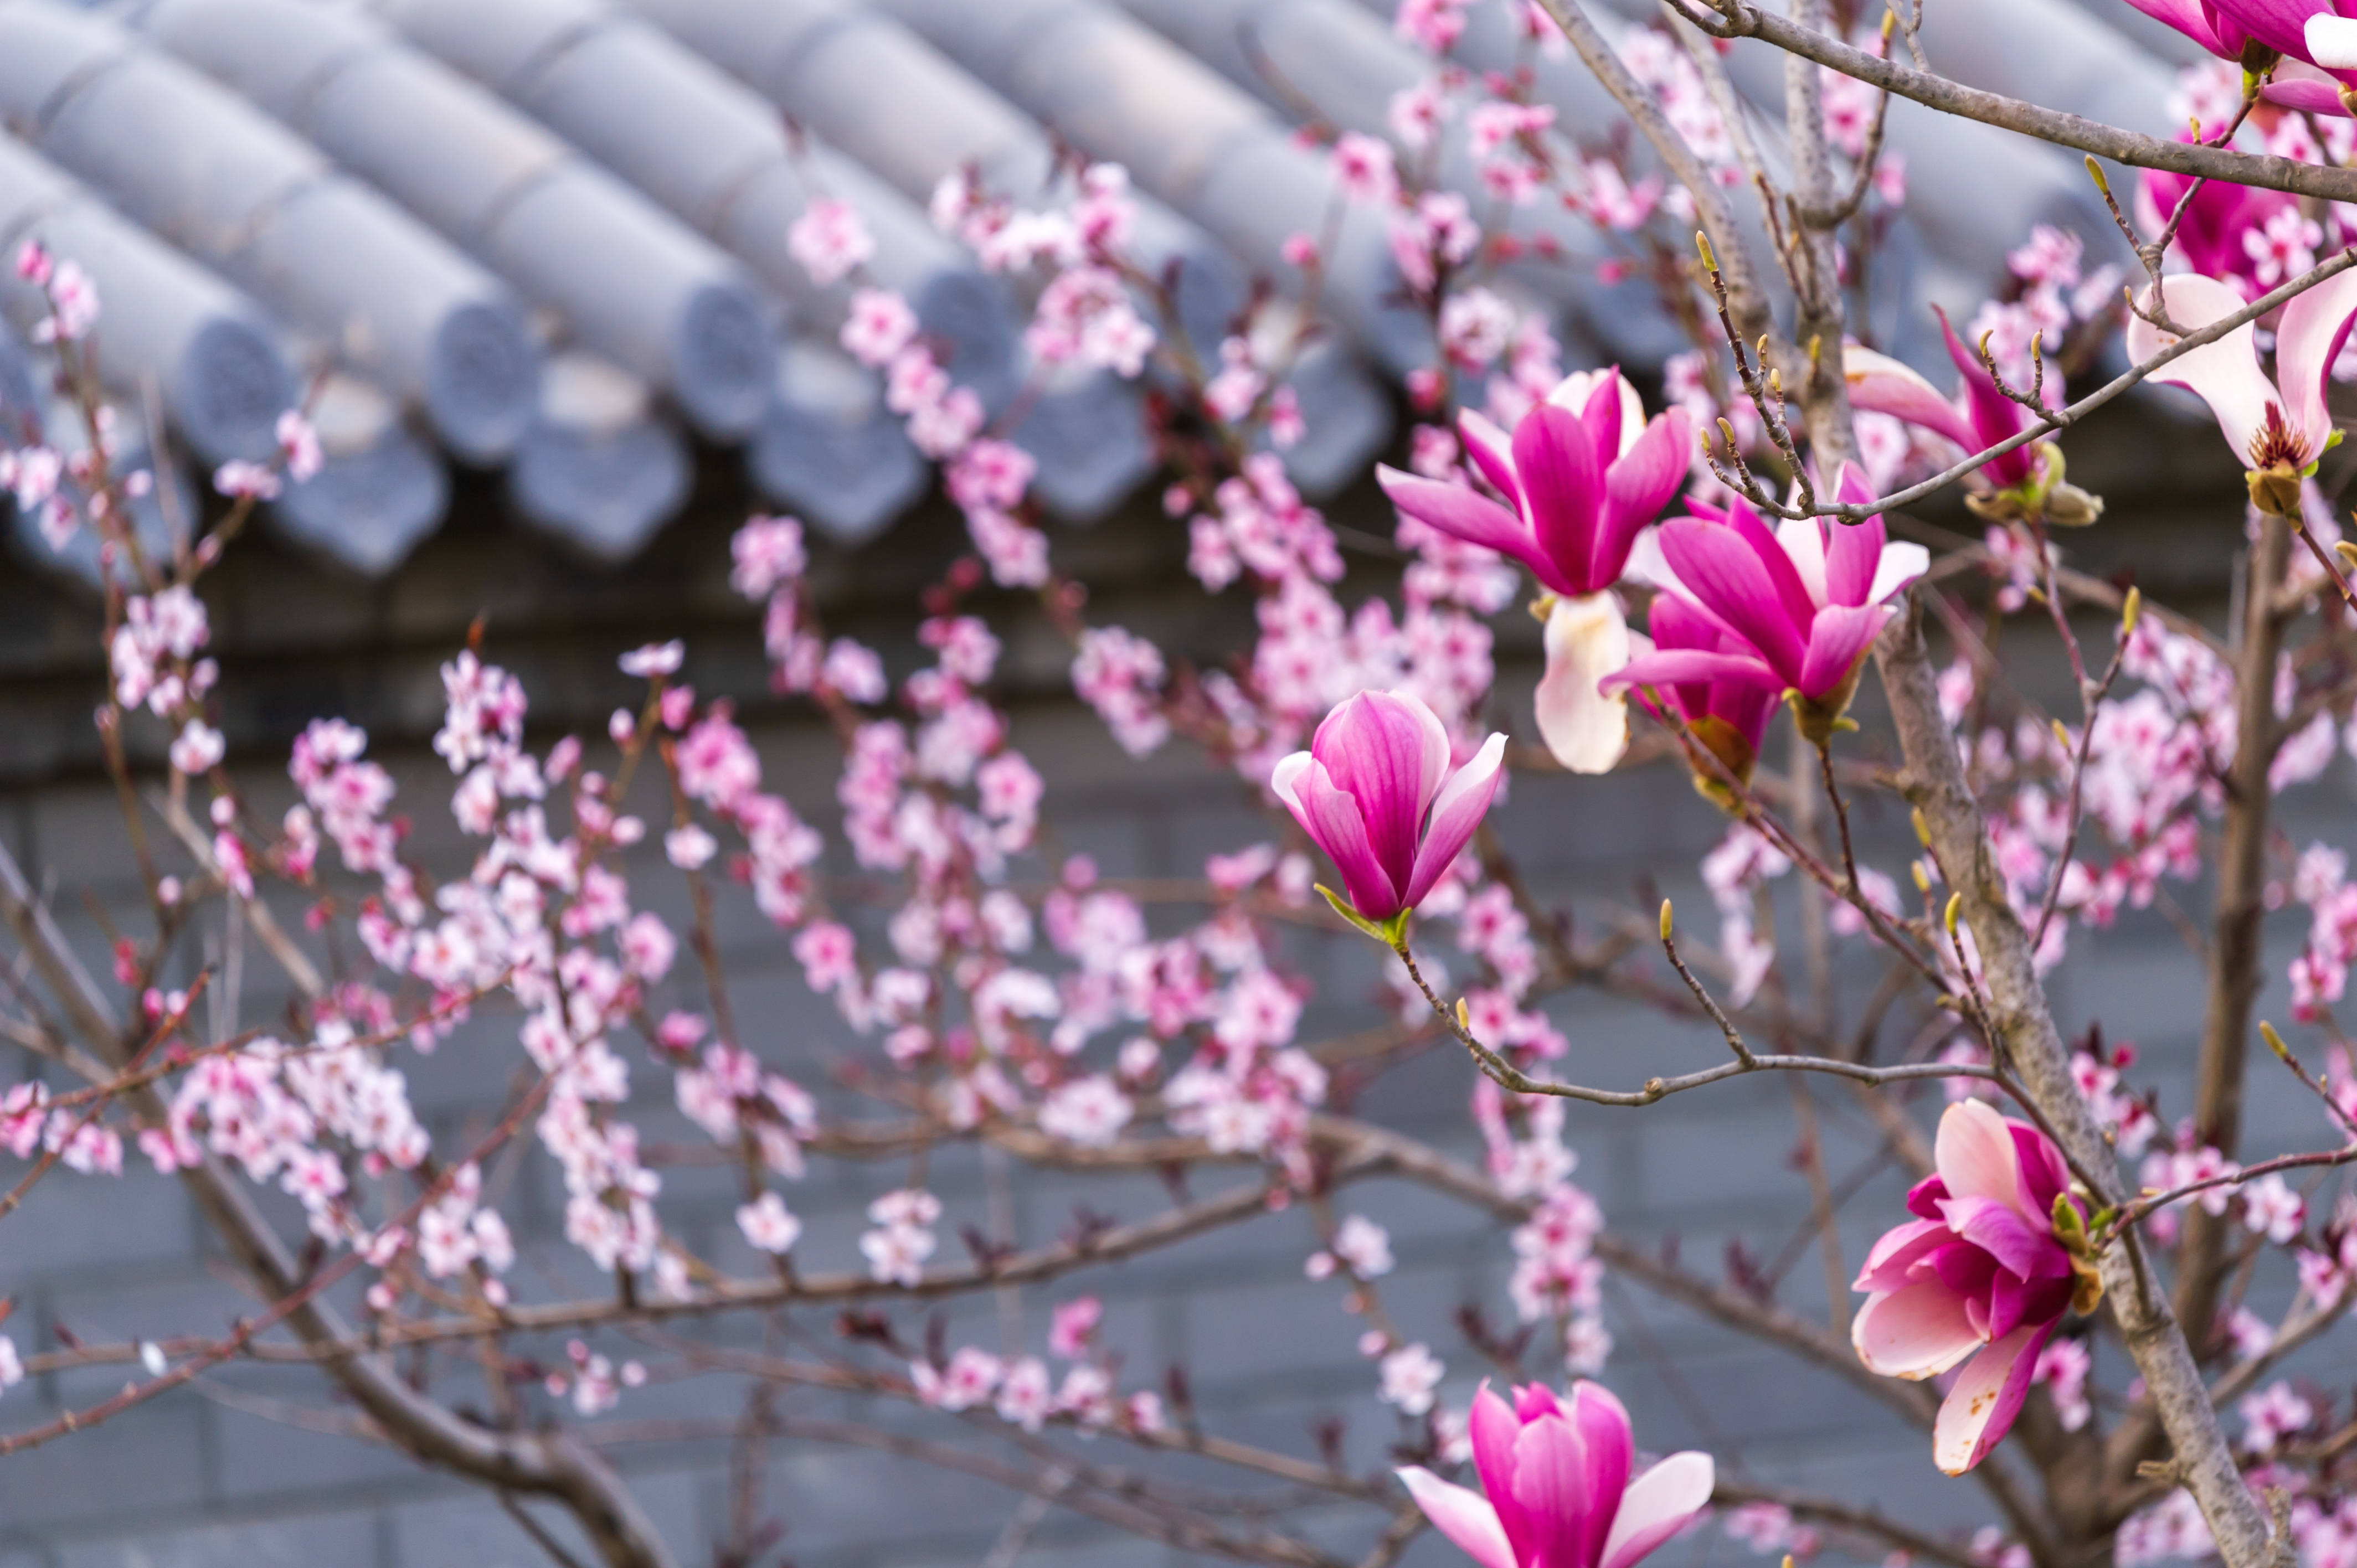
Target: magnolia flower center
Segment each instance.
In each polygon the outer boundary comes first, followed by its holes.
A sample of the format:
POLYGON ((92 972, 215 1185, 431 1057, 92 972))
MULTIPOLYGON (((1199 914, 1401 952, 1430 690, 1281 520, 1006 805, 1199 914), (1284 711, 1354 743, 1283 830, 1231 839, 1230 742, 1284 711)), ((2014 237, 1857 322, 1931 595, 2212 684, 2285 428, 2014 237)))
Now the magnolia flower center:
POLYGON ((2272 401, 2266 406, 2264 423, 2253 439, 2249 464, 2254 469, 2264 470, 2278 467, 2287 467, 2296 473, 2305 468, 2312 456, 2306 436, 2289 427, 2279 405, 2272 401))

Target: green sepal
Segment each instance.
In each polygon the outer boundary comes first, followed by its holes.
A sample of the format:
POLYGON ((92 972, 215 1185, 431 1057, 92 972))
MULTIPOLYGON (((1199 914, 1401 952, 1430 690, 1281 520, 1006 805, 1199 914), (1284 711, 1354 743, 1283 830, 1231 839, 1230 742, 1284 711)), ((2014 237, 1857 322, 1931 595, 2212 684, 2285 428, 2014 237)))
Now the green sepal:
POLYGON ((1322 884, 1315 884, 1315 887, 1338 915, 1351 926, 1396 950, 1405 946, 1405 936, 1409 912, 1404 909, 1388 920, 1380 923, 1369 920, 1359 913, 1342 897, 1322 884))

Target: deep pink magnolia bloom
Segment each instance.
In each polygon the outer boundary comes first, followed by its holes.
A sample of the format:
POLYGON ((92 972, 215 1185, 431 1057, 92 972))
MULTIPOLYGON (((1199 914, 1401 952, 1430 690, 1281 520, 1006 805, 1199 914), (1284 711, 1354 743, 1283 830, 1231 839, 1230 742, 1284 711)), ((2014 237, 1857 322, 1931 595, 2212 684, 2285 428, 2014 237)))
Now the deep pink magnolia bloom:
POLYGON ((1542 586, 1563 596, 1581 597, 1608 590, 1620 579, 1639 531, 1657 515, 1684 480, 1692 448, 1690 422, 1684 409, 1672 408, 1644 423, 1636 394, 1616 370, 1573 376, 1522 419, 1510 439, 1495 424, 1469 409, 1459 416, 1460 434, 1474 466, 1512 507, 1500 505, 1458 484, 1423 478, 1383 466, 1376 473, 1384 492, 1402 511, 1455 537, 1500 552, 1525 564, 1542 586))
MULTIPOLYGON (((1695 516, 1671 520, 1659 530, 1659 585, 1682 596, 1735 641, 1738 651, 1707 651, 1695 647, 1661 650, 1634 660, 1611 681, 1620 684, 1731 681, 1798 694, 1805 733, 1819 740, 1847 703, 1865 652, 1894 611, 1884 602, 1928 569, 1928 553, 1918 544, 1888 545, 1881 518, 1850 525, 1807 520, 1787 521, 1773 533, 1749 505, 1737 499, 1722 515, 1690 502, 1695 516)), ((1844 465, 1835 492, 1846 504, 1864 504, 1874 498, 1855 468, 1844 465)))
MULTIPOLYGON (((1939 392, 1922 377, 1904 363, 1853 343, 1845 348, 1844 371, 1854 406, 1890 415, 1948 438, 1969 455, 2012 437, 2032 422, 2030 413, 2000 392, 1986 367, 1953 329, 1944 311, 1938 311, 1943 339, 1960 377, 1961 398, 1953 401, 1939 392)), ((1999 489, 2010 489, 2031 478, 2038 469, 2033 442, 1983 464, 1980 473, 1999 489)), ((2050 376, 2047 389, 2050 401, 2059 389, 2050 376)))
POLYGON ((1492 733, 1467 765, 1450 773, 1451 746, 1442 723, 1422 701, 1403 693, 1361 693, 1334 708, 1315 732, 1310 749, 1281 758, 1273 771, 1270 787, 1340 872, 1349 905, 1364 922, 1383 926, 1417 905, 1473 836, 1500 783, 1504 736, 1492 733))
POLYGON ((1674 1536, 1708 1504, 1715 1482, 1713 1460, 1698 1451, 1671 1455, 1631 1480, 1635 1448, 1628 1413, 1618 1399, 1597 1383, 1582 1381, 1561 1402, 1543 1385, 1516 1388, 1512 1406, 1485 1384, 1476 1395, 1469 1421, 1474 1464, 1487 1497, 1409 1466, 1397 1473, 1435 1527, 1485 1568, 1629 1568, 1674 1536))
MULTIPOLYGON (((2300 295, 2283 306, 2276 332, 2276 381, 2271 381, 2258 365, 2254 325, 2246 323, 2215 341, 2195 349, 2157 371, 2152 379, 2191 390, 2209 404, 2230 445, 2254 476, 2253 493, 2259 505, 2297 516, 2298 476, 2310 470, 2332 439, 2333 426, 2326 398, 2332 366, 2357 319, 2357 272, 2344 272, 2300 295), (2272 474, 2272 487, 2260 483, 2272 474)), ((2168 316, 2179 326, 2194 331, 2245 308, 2245 302, 2230 285, 2198 275, 2171 275, 2163 280, 2168 316)), ((2142 361, 2176 339, 2138 315, 2129 321, 2126 345, 2132 360, 2142 361)), ((2149 285, 2138 302, 2140 309, 2150 310, 2155 291, 2149 285)))
POLYGON ((1598 682, 1626 663, 1630 649, 1623 607, 1609 591, 1621 576, 1639 533, 1676 491, 1687 471, 1692 431, 1686 412, 1674 407, 1647 422, 1636 392, 1615 369, 1571 375, 1520 422, 1511 438, 1477 412, 1461 414, 1459 429, 1473 465, 1508 503, 1502 506, 1466 488, 1379 467, 1378 480, 1401 511, 1445 532, 1521 560, 1553 598, 1545 607, 1547 671, 1536 695, 1539 732, 1556 758, 1572 772, 1602 773, 1617 764, 1628 744, 1625 702, 1599 692, 1598 682))
POLYGON ((2056 1199, 2069 1189, 2068 1172, 2056 1146, 2039 1129, 2004 1117, 1982 1101, 1966 1100, 1949 1106, 1936 1133, 1934 1174, 1914 1186, 1906 1202, 1917 1219, 1889 1231, 1877 1242, 1853 1288, 1871 1293, 1853 1320, 1852 1339, 1862 1362, 1878 1373, 1910 1380, 1928 1379, 1973 1358, 1947 1393, 1934 1423, 1934 1458, 1943 1472, 1956 1476, 1977 1465, 2010 1428, 2027 1394, 2040 1353, 2067 1310, 2091 1311, 2100 1293, 2091 1264, 2080 1261, 2055 1233, 2056 1199))

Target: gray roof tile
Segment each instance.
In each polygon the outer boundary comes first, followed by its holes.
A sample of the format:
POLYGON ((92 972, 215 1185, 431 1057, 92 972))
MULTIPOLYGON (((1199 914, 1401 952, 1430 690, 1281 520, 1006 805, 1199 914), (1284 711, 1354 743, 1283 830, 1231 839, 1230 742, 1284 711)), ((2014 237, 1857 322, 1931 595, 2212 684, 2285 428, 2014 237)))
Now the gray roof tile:
MULTIPOLYGON (((814 286, 786 247, 792 222, 822 194, 852 201, 877 243, 871 275, 909 295, 957 376, 998 413, 1034 374, 1021 340, 1031 299, 1017 281, 985 275, 924 214, 937 182, 965 166, 1019 199, 1039 199, 1058 172, 1058 140, 1131 166, 1143 193, 1136 246, 1148 267, 1175 270, 1189 335, 1216 343, 1296 227, 1328 205, 1331 172, 1294 134, 1300 120, 1383 134, 1390 97, 1431 69, 1390 30, 1394 0, 0 0, 0 247, 37 233, 91 270, 105 300, 101 368, 117 401, 136 407, 152 385, 175 436, 206 463, 268 452, 275 412, 315 387, 328 468, 272 507, 280 533, 350 569, 382 573, 438 524, 451 489, 445 463, 500 466, 517 514, 591 561, 627 560, 685 501, 696 459, 673 414, 741 454, 755 487, 847 541, 885 529, 931 482, 869 373, 834 349, 850 286, 814 286)), ((1900 105, 1889 124, 1918 189, 1885 273, 1892 319, 1903 299, 1971 305, 2029 221, 2060 217, 2103 234, 2075 158, 1900 105)), ((1313 495, 1347 484, 1390 436, 1394 403, 1360 357, 1397 371, 1429 354, 1428 329, 1398 302, 1380 216, 1351 211, 1329 254, 1331 326, 1297 367, 1308 435, 1286 461, 1313 495)), ((1999 32, 1934 7, 1929 44, 1967 80, 2153 129, 2183 46, 2108 0, 1994 0, 2076 40, 2032 58, 1982 47, 1999 32)), ((1150 474, 1136 388, 1099 372, 1045 376, 1014 435, 1038 456, 1042 502, 1075 521, 1102 515, 1150 474)), ((1560 257, 1508 268, 1501 286, 1559 313, 1574 341, 1641 360, 1672 345, 1643 286, 1599 284, 1600 245, 1583 225, 1544 206, 1519 214, 1517 231, 1553 239, 1560 257)), ((1576 140, 1610 134, 1618 116, 1577 63, 1540 59, 1539 87, 1576 140)), ((58 424, 42 357, 0 340, 0 420, 58 424)), ((1475 68, 1509 69, 1527 58, 1499 5, 1480 5, 1459 52, 1475 68)), ((1739 48, 1728 63, 1755 103, 1773 103, 1776 62, 1739 48)), ((1441 150, 1440 178, 1471 194, 1479 182, 1458 126, 1441 150)), ((1604 0, 1609 28, 1652 20, 1652 0, 1604 0)), ((40 302, 5 280, 0 314, 28 326, 40 302)), ((58 561, 34 556, 94 581, 96 559, 58 561)), ((167 491, 185 505, 188 483, 167 462, 167 491)))

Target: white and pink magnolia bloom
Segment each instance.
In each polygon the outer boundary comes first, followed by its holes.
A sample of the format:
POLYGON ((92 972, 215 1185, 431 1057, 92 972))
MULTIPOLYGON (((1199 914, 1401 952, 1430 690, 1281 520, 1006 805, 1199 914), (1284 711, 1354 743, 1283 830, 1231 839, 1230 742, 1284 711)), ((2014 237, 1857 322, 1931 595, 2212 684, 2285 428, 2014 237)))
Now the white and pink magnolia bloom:
POLYGON ((1377 927, 1396 920, 1422 900, 1470 840, 1491 803, 1501 777, 1504 736, 1493 733, 1466 765, 1451 771, 1451 745, 1440 719, 1418 698, 1402 693, 1361 693, 1334 708, 1315 732, 1310 749, 1281 758, 1271 775, 1270 788, 1340 871, 1350 907, 1361 921, 1377 927))
MULTIPOLYGON (((2277 474, 2282 482, 2309 471, 2335 437, 2326 393, 2334 362, 2357 319, 2357 273, 2342 273, 2306 291, 2283 306, 2276 336, 2276 377, 2272 381, 2258 364, 2255 325, 2247 322, 2212 342, 2192 349, 2156 371, 2152 379, 2190 390, 2209 405, 2231 447, 2254 475, 2277 474)), ((2197 331, 2244 309, 2246 303, 2231 285, 2198 275, 2169 276, 2163 285, 2168 317, 2189 331, 2197 331)), ((2137 314, 2128 323, 2125 343, 2131 359, 2140 362, 2179 339, 2137 314)), ((2264 499, 2255 480, 2254 498, 2297 515, 2297 483, 2278 482, 2264 499)), ((2154 308, 2156 290, 2149 285, 2138 301, 2139 312, 2154 308)))
POLYGON ((1931 1379, 1971 1359, 1947 1393, 1934 1423, 1934 1458, 1943 1471, 1954 1476, 1975 1467, 2008 1431, 2028 1394, 2041 1349, 2068 1310, 2091 1310, 2099 1291, 2091 1272, 2056 1233, 2055 1216, 2063 1202, 2077 1210, 2063 1160, 2051 1140, 2036 1128, 2006 1118, 1984 1101, 1965 1099, 1948 1107, 1936 1132, 1934 1173, 1915 1186, 1906 1202, 1916 1219, 1886 1233, 1876 1244, 1852 1288, 1871 1293, 1853 1321, 1851 1337, 1862 1362, 1879 1374, 1910 1380, 1931 1379))
POLYGON ((1468 1421, 1473 1461, 1487 1497, 1410 1466, 1397 1472, 1416 1503, 1439 1530, 1484 1568, 1630 1568, 1677 1534, 1708 1505, 1715 1482, 1714 1462, 1699 1451, 1671 1455, 1631 1479, 1635 1451, 1629 1415, 1618 1399, 1597 1383, 1581 1381, 1564 1401, 1542 1385, 1517 1388, 1512 1405, 1485 1385, 1477 1394, 1468 1421))
POLYGON ((1472 464, 1508 503, 1501 506, 1462 485, 1378 467, 1377 479, 1399 510, 1442 532, 1522 561, 1552 597, 1546 618, 1547 673, 1538 691, 1536 714, 1540 734, 1563 766, 1582 774, 1608 772, 1627 748, 1626 698, 1599 692, 1597 684, 1627 663, 1631 648, 1620 605, 1613 594, 1638 536, 1684 481, 1692 449, 1691 417, 1675 406, 1647 422, 1638 395, 1615 368, 1569 376, 1519 422, 1512 436, 1470 409, 1458 421, 1472 464))

